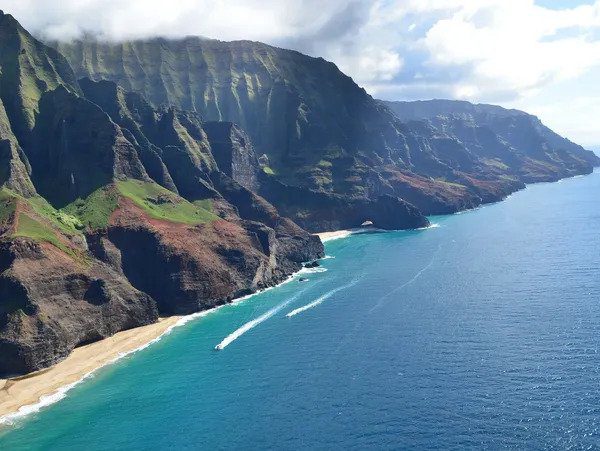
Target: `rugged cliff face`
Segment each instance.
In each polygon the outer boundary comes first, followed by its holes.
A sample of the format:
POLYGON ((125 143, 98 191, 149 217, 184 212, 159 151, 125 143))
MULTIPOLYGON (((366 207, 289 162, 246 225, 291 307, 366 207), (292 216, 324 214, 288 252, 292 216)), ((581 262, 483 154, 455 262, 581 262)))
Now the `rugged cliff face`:
POLYGON ((260 170, 258 158, 254 150, 251 140, 241 128, 235 124, 230 122, 204 122, 203 127, 207 134, 216 161, 220 169, 230 177, 249 190, 257 191, 259 186, 258 181, 258 177, 260 170))
MULTIPOLYGON (((496 110, 494 122, 482 124, 482 116, 492 117, 489 112, 474 116, 454 116, 453 121, 426 120, 424 114, 400 114, 400 104, 385 104, 375 100, 330 62, 255 42, 225 42, 196 38, 180 40, 153 39, 119 43, 96 42, 92 40, 52 44, 67 56, 78 76, 112 80, 126 89, 143 94, 154 106, 167 105, 195 111, 207 119, 237 123, 251 138, 262 170, 258 188, 263 195, 295 220, 311 230, 343 224, 355 225, 355 204, 368 211, 377 210, 380 196, 392 196, 412 203, 426 213, 447 213, 502 199, 505 195, 523 187, 525 182, 551 180, 589 172, 600 162, 578 146, 570 145, 527 115, 511 114, 500 120, 496 110), (330 208, 332 199, 338 199, 335 216, 306 213, 330 208), (284 202, 273 184, 304 195, 285 196, 284 202), (272 179, 263 184, 265 174, 272 179)), ((400 228, 410 222, 410 215, 385 222, 387 227, 400 228)), ((437 113, 452 113, 452 102, 437 105, 437 113)))
MULTIPOLYGON (((156 303, 146 294, 136 289, 110 266, 81 255, 78 259, 46 241, 23 237, 0 242, 0 259, 2 263, 0 278, 0 351, 0 375, 20 374, 46 367, 65 357, 77 346, 99 340, 119 331, 151 323, 157 320, 158 314, 156 303)), ((22 213, 21 220, 29 217, 22 213)))
MULTIPOLYGON (((168 106, 197 112, 209 121, 220 121, 215 126, 208 122, 206 128, 217 151, 220 141, 240 149, 233 160, 220 162, 227 172, 248 188, 258 189, 272 202, 276 201, 269 189, 262 189, 256 184, 255 155, 259 158, 261 172, 271 175, 283 185, 303 189, 308 197, 313 197, 313 192, 336 194, 339 201, 332 221, 309 220, 293 214, 292 218, 315 232, 325 225, 344 224, 357 227, 355 205, 359 197, 361 205, 368 206, 382 194, 395 195, 391 189, 384 193, 371 189, 371 178, 378 176, 371 169, 385 162, 407 168, 410 164, 409 147, 393 114, 376 102, 333 64, 324 60, 254 42, 224 42, 194 38, 177 41, 159 39, 121 43, 104 43, 92 41, 53 44, 68 56, 78 76, 98 80, 112 80, 125 89, 141 94, 156 107, 168 106), (237 124, 227 131, 221 120, 237 124), (157 60, 170 61, 169 65, 157 65, 157 60)), ((426 220, 421 216, 416 223, 396 214, 397 222, 389 220, 375 225, 384 228, 400 229, 406 224, 426 225, 426 220)), ((286 211, 291 214, 302 209, 301 205, 290 205, 286 211)), ((329 208, 324 204, 318 208, 329 208)))
POLYGON ((362 141, 377 140, 383 145, 382 128, 378 125, 388 113, 368 97, 351 79, 340 72, 335 65, 322 59, 308 57, 299 53, 249 41, 225 42, 190 37, 182 40, 154 39, 120 43, 107 43, 92 41, 53 44, 70 60, 79 77, 87 76, 95 80, 105 79, 114 81, 128 91, 140 93, 155 106, 168 105, 201 113, 206 120, 235 122, 250 135, 256 148, 270 156, 274 166, 293 158, 299 164, 310 161, 327 152, 329 145, 337 145, 349 151, 359 150, 362 141))
POLYGON ((282 216, 272 205, 237 182, 250 186, 259 167, 249 142, 245 142, 243 132, 231 124, 211 124, 217 158, 199 115, 174 108, 155 109, 137 94, 127 93, 112 82, 76 81, 66 61, 54 50, 33 39, 11 16, 0 15, 0 35, 11 39, 0 43, 0 187, 0 356, 0 376, 30 372, 48 366, 65 357, 76 346, 98 340, 122 330, 154 322, 161 315, 192 313, 224 303, 238 296, 275 284, 302 267, 301 263, 324 255, 320 240, 282 216))

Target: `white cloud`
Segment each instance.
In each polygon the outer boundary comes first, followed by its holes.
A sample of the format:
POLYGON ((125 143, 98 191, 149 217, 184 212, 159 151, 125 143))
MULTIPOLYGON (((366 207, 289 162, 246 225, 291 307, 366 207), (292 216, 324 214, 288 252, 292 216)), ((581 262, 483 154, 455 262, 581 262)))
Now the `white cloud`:
POLYGON ((461 72, 454 80, 446 79, 447 95, 475 100, 485 99, 500 100, 508 96, 516 97, 556 81, 577 76, 600 63, 600 2, 562 10, 552 10, 538 6, 531 0, 334 0, 326 1, 312 0, 136 0, 3 0, 1 5, 34 31, 55 38, 76 37, 86 30, 114 40, 158 35, 171 37, 198 35, 226 40, 249 39, 290 46, 334 61, 360 83, 367 85, 408 83, 407 79, 395 80, 404 67, 409 72, 421 72, 443 76, 447 69, 461 72), (423 67, 414 68, 405 63, 404 53, 424 55, 423 67))
POLYGON ((532 0, 481 0, 474 2, 464 0, 450 17, 440 20, 430 28, 421 43, 430 55, 430 64, 441 66, 464 66, 470 68, 456 87, 455 96, 470 99, 495 96, 496 91, 503 94, 524 95, 547 84, 578 76, 593 67, 600 65, 600 40, 592 41, 588 36, 589 31, 600 26, 600 2, 563 11, 553 11, 535 5, 532 0), (576 36, 560 37, 560 32, 578 30, 576 36))
POLYGON ((306 0, 301 2, 268 0, 63 0, 59 2, 52 0, 2 0, 2 7, 17 18, 28 28, 36 32, 45 34, 52 38, 74 38, 85 31, 95 33, 111 39, 122 39, 160 35, 176 37, 191 35, 199 35, 227 40, 243 39, 272 40, 312 33, 343 8, 347 2, 340 0, 322 2, 315 0, 306 0))
POLYGON ((383 48, 369 47, 355 55, 339 55, 337 59, 340 69, 345 72, 353 75, 355 79, 365 82, 379 82, 392 80, 402 68, 403 61, 399 54, 392 50, 383 48))

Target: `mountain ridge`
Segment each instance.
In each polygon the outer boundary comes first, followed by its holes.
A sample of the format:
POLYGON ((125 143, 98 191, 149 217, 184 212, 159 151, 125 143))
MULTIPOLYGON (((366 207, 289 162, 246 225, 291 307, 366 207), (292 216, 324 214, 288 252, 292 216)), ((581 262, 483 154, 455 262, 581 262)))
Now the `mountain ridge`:
MULTIPOLYGON (((420 119, 408 121, 391 110, 388 105, 374 99, 333 64, 313 57, 251 41, 229 42, 196 38, 140 40, 130 42, 103 42, 88 40, 54 44, 69 60, 78 76, 111 80, 124 87, 141 93, 153 103, 193 109, 209 120, 219 119, 237 123, 250 137, 258 155, 263 155, 269 176, 285 186, 321 194, 346 196, 349 203, 360 197, 372 202, 381 195, 392 195, 409 201, 426 213, 448 213, 501 199, 530 181, 548 181, 579 173, 588 173, 600 160, 584 157, 581 149, 573 149, 557 157, 556 148, 522 160, 517 166, 490 160, 488 156, 465 147, 454 129, 444 132, 430 121, 420 119), (157 67, 146 55, 159 55, 171 65, 157 67), (184 92, 176 89, 182 79, 191 80, 184 92), (270 109, 279 112, 273 118, 267 114, 270 109)), ((277 194, 269 191, 273 184, 262 175, 263 183, 259 191, 279 208, 286 209, 295 221, 302 222, 304 216, 292 212, 289 204, 279 203, 277 194)), ((518 124, 523 133, 531 133, 526 124, 518 124)), ((305 227, 316 231, 316 224, 304 223, 305 227)), ((504 141, 494 132, 496 141, 504 141)))

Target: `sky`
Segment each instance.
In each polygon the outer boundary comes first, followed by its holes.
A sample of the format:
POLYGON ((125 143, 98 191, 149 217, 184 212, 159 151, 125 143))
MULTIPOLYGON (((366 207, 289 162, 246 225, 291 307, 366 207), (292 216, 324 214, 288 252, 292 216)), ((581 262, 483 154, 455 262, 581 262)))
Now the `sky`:
POLYGON ((260 41, 331 60, 375 97, 390 100, 409 100, 439 98, 458 99, 522 109, 538 116, 551 128, 574 141, 589 147, 600 147, 600 0, 168 0, 0 0, 0 8, 13 15, 35 35, 68 40, 88 33, 115 40, 157 36, 176 37, 195 35, 225 40, 247 39, 260 41))

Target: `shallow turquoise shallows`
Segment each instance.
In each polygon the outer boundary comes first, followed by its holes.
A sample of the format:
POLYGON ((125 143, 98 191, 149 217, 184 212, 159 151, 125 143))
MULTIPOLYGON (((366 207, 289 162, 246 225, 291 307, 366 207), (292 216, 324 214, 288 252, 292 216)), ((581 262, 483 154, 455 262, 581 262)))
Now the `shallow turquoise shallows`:
POLYGON ((323 449, 404 448, 585 448, 600 445, 600 173, 556 183, 531 186, 503 202, 462 214, 431 219, 438 227, 420 231, 358 235, 326 244, 325 272, 309 274, 309 282, 294 281, 186 324, 150 347, 99 371, 95 376, 73 389, 66 398, 0 432, 0 449, 52 449, 69 450, 231 448, 323 449))

